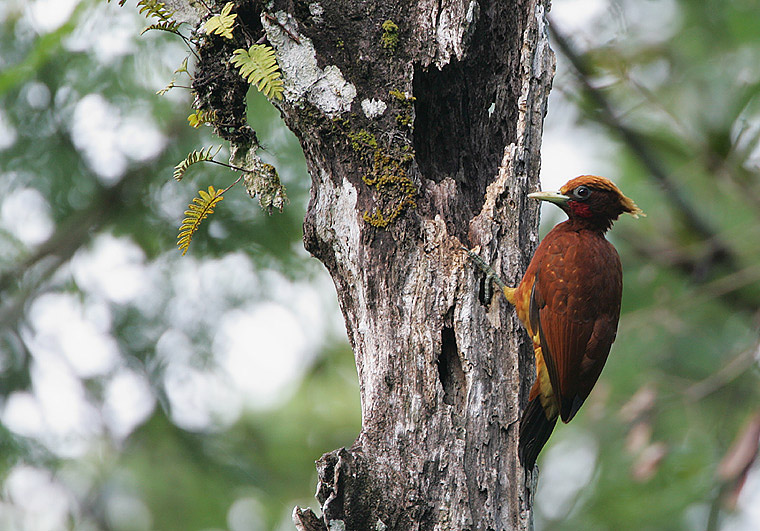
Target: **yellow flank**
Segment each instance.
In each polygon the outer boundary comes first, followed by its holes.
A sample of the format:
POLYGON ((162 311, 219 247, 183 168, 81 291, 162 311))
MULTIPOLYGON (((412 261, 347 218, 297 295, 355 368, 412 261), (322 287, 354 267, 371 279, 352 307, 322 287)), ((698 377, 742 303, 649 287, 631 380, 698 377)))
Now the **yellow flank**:
POLYGON ((516 298, 515 294, 517 290, 517 288, 513 288, 506 286, 503 288, 503 292, 506 298, 510 304, 515 305, 516 305, 516 298))
POLYGON ((547 368, 543 357, 538 329, 533 331, 532 329, 529 317, 530 299, 530 290, 522 290, 521 294, 518 293, 518 288, 504 287, 503 292, 509 303, 515 306, 518 317, 527 330, 533 342, 536 365, 537 378, 539 389, 539 395, 542 406, 548 419, 551 420, 557 417, 559 413, 559 409, 556 396, 553 390, 547 368), (518 302, 517 298, 521 295, 522 300, 518 302))
POLYGON ((521 321, 531 337, 534 338, 534 342, 538 343, 538 339, 537 334, 531 328, 529 320, 530 294, 529 290, 524 290, 520 293, 518 293, 519 288, 504 287, 503 292, 508 301, 515 307, 518 318, 521 321), (522 300, 518 301, 518 296, 521 296, 522 300))
POLYGON ((553 390, 547 368, 545 364, 540 345, 534 344, 534 351, 536 362, 536 369, 540 392, 539 397, 546 416, 548 420, 552 420, 558 416, 559 410, 556 397, 553 390))

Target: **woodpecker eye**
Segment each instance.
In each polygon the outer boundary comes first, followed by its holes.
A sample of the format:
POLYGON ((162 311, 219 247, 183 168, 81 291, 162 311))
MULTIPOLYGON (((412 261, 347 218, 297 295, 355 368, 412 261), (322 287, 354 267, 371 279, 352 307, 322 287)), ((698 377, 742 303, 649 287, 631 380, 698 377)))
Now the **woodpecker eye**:
POLYGON ((591 191, 588 187, 584 186, 579 186, 573 191, 573 195, 579 200, 583 200, 587 199, 590 195, 591 191))

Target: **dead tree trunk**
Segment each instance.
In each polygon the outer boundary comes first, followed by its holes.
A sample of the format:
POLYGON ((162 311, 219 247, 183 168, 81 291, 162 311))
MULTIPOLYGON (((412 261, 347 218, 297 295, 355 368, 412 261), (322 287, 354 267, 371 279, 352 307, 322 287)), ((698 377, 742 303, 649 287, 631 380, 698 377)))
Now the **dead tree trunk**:
MULTIPOLYGON (((307 530, 487 530, 528 529, 531 525, 531 488, 517 459, 518 420, 533 369, 532 350, 511 306, 483 300, 482 279, 468 262, 461 246, 481 246, 483 256, 513 284, 521 276, 536 245, 537 207, 526 202, 526 193, 537 188, 542 123, 555 64, 545 30, 546 1, 430 0, 276 0, 238 2, 236 9, 247 38, 263 35, 274 48, 286 83, 285 100, 278 105, 288 126, 300 137, 313 181, 304 230, 305 247, 325 264, 333 278, 356 361, 361 390, 362 430, 353 446, 328 453, 318 460, 320 516, 298 509, 293 513, 297 528, 307 530)), ((218 73, 231 52, 212 42, 202 48, 197 78, 198 97, 225 115, 223 122, 243 120, 245 86, 231 69, 218 73)), ((245 147, 246 138, 229 134, 235 148, 245 147)))

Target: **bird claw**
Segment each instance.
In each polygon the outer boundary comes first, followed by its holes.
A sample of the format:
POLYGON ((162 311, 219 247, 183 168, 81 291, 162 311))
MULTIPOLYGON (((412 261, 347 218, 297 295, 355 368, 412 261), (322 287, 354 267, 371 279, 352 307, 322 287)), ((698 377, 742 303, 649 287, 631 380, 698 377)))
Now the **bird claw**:
POLYGON ((462 248, 468 253, 469 257, 474 263, 485 275, 483 295, 484 301, 490 301, 494 293, 493 284, 496 284, 502 291, 508 285, 500 278, 494 269, 490 266, 476 253, 472 250, 462 248))

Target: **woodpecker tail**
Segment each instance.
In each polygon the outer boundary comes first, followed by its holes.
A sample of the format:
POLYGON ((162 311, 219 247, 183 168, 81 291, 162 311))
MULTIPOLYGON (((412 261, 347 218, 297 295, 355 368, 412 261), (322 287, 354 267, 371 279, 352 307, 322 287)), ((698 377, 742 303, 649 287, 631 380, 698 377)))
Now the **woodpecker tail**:
POLYGON ((521 463, 525 469, 529 471, 533 469, 537 458, 540 452, 549 438, 556 424, 557 418, 551 420, 547 419, 539 397, 536 397, 530 401, 520 421, 519 444, 518 452, 521 463))

